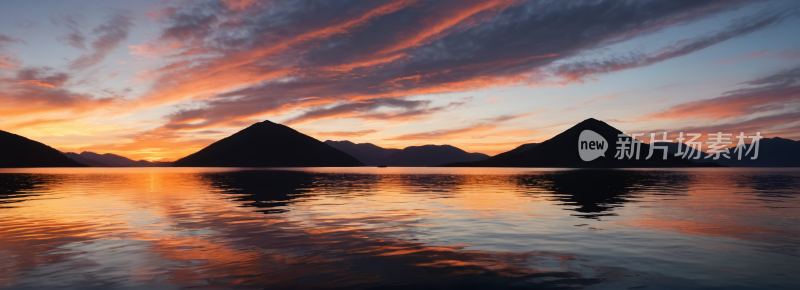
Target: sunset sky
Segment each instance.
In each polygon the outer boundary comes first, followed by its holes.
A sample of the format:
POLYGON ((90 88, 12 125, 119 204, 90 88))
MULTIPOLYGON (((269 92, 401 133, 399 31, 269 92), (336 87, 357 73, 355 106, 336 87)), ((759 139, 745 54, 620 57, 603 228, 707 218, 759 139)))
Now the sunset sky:
POLYGON ((320 140, 347 140, 393 148, 429 144, 450 144, 468 151, 495 155, 524 143, 543 141, 591 116, 629 133, 669 132, 675 138, 678 132, 752 134, 800 140, 800 1, 431 1, 415 0, 383 1, 160 1, 8 1, 0 4, 0 129, 36 140, 65 152, 113 153, 136 159, 171 161, 183 157, 256 122, 266 120, 281 123, 320 140))

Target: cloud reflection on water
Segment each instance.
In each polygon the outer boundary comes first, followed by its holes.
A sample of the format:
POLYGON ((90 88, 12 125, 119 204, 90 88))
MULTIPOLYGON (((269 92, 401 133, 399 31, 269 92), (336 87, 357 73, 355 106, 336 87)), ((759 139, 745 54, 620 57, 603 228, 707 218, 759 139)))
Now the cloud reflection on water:
MULTIPOLYGON (((658 256, 627 256, 623 243, 644 239, 653 248, 676 239, 673 233, 694 236, 723 237, 768 243, 772 248, 763 251, 796 258, 796 248, 785 244, 798 240, 796 218, 787 216, 796 205, 798 173, 734 173, 606 170, 522 171, 513 174, 473 173, 432 174, 384 171, 387 173, 253 170, 202 172, 160 170, 103 173, 87 170, 67 173, 29 174, 1 174, 3 196, 16 206, 0 210, 0 286, 12 288, 45 288, 64 285, 118 288, 152 285, 210 288, 335 288, 348 287, 487 288, 546 287, 577 288, 590 285, 633 287, 642 285, 698 282, 693 277, 635 269, 633 262, 665 258, 658 256), (607 259, 631 260, 630 265, 607 263, 607 259), (610 250, 592 250, 593 246, 608 246, 610 250), (789 209, 770 208, 778 203, 789 209), (776 181, 774 188, 763 184, 776 181)), ((790 275, 799 269, 785 268, 772 274, 790 275)), ((765 258, 756 262, 774 265, 785 265, 765 258)), ((673 255, 697 255, 697 251, 673 255)))

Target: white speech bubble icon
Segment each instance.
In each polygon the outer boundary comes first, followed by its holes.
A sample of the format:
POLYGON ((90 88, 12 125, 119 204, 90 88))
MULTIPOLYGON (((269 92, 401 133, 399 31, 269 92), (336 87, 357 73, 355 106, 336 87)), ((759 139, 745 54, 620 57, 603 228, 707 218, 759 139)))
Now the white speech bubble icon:
POLYGON ((589 130, 583 130, 579 136, 578 144, 578 148, 579 154, 582 160, 587 162, 596 159, 601 156, 605 156, 605 153, 609 145, 605 138, 593 131, 589 130))

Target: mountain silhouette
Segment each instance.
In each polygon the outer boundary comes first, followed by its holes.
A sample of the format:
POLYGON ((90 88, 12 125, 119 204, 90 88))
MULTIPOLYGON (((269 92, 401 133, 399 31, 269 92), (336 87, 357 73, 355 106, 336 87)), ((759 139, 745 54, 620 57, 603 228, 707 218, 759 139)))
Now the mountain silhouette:
POLYGON ((402 150, 399 149, 389 148, 383 148, 370 143, 360 143, 356 144, 350 141, 345 140, 343 141, 338 141, 326 140, 324 143, 329 145, 354 157, 366 165, 374 166, 383 164, 382 159, 387 157, 402 150))
MULTIPOLYGON (((639 151, 639 159, 621 159, 615 158, 616 144, 618 137, 622 132, 604 122, 591 118, 583 121, 550 139, 537 145, 524 145, 508 152, 503 153, 483 161, 473 162, 463 162, 447 164, 444 166, 459 167, 545 167, 562 168, 626 168, 649 167, 692 167, 697 166, 693 161, 681 159, 668 153, 667 160, 662 159, 663 150, 657 148, 650 159, 646 159, 650 149, 649 144, 641 143, 639 151), (578 153, 579 137, 584 130, 590 130, 602 136, 608 143, 605 155, 590 161, 583 161, 578 153)), ((629 137, 624 137, 623 140, 629 140, 629 137)))
POLYGON ((92 152, 85 151, 79 154, 71 152, 63 153, 68 157, 80 163, 88 165, 92 167, 164 167, 171 166, 173 162, 165 162, 141 160, 135 161, 131 159, 111 153, 99 154, 92 152))
POLYGON ((247 128, 214 143, 199 151, 174 162, 173 166, 182 167, 336 167, 359 166, 365 165, 355 158, 316 139, 298 132, 286 126, 268 121, 263 121, 252 125, 247 128))
MULTIPOLYGON (((534 148, 541 143, 526 143, 515 148, 511 150, 491 157, 481 162, 482 166, 503 166, 506 164, 512 163, 524 156, 524 153, 534 148)), ((473 163, 468 162, 461 162, 459 163, 448 164, 448 166, 476 166, 471 164, 473 163), (465 165, 458 165, 463 164, 465 165)))
POLYGON ((489 158, 489 156, 481 153, 469 153, 456 147, 449 145, 435 145, 411 146, 404 149, 393 149, 383 148, 370 143, 362 143, 356 144, 347 140, 341 141, 335 141, 327 140, 325 143, 355 157, 364 164, 372 166, 394 166, 413 167, 436 166, 449 163, 465 161, 477 161, 489 158))
POLYGON ((99 161, 82 157, 81 155, 73 152, 65 152, 64 155, 73 160, 82 164, 84 164, 93 167, 121 167, 118 165, 110 165, 106 163, 99 161))
MULTIPOLYGON (((722 156, 717 160, 712 160, 713 157, 704 160, 711 161, 722 165, 734 167, 800 167, 800 141, 796 141, 778 137, 760 139, 759 144, 758 156, 754 161, 750 158, 754 156, 754 151, 745 157, 744 153, 750 145, 748 146, 742 154, 742 160, 738 160, 738 153, 734 153, 734 149, 730 149, 729 155, 731 158, 727 159, 722 156)), ((738 139, 733 138, 734 144, 738 143, 738 139)))
MULTIPOLYGON (((713 157, 706 158, 709 154, 707 153, 708 147, 703 148, 700 159, 693 160, 697 162, 713 162, 724 166, 735 167, 800 167, 800 141, 796 141, 778 137, 760 139, 759 144, 758 157, 754 160, 750 158, 754 156, 755 150, 745 156, 744 153, 749 148, 750 144, 745 145, 741 160, 738 160, 738 152, 734 152, 734 148, 730 148, 728 155, 731 159, 725 158, 723 154, 717 160, 713 160, 713 157)), ((686 152, 687 145, 677 142, 656 142, 655 144, 659 146, 667 146, 670 153, 677 154, 679 143, 682 147, 682 152, 686 152)), ((739 142, 735 137, 730 140, 735 144, 739 142)), ((749 138, 745 140, 750 142, 749 138)))
POLYGON ((84 158, 95 160, 108 164, 112 166, 119 167, 127 166, 135 161, 125 157, 109 153, 101 154, 96 153, 92 152, 85 151, 79 154, 84 158))
POLYGON ((18 135, 3 131, 0 131, 0 168, 16 168, 39 167, 86 167, 87 165, 79 163, 65 156, 55 149, 44 144, 18 135))
POLYGON ((408 147, 382 159, 380 165, 395 166, 436 166, 456 162, 465 162, 485 160, 490 156, 480 153, 469 153, 456 147, 449 145, 424 145, 422 146, 412 146, 408 147))

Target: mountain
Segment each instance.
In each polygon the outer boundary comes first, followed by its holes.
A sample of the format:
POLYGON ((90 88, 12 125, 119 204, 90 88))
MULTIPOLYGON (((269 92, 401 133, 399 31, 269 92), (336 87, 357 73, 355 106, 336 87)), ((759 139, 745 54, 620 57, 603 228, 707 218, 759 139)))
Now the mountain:
MULTIPOLYGON (((732 148, 729 155, 732 159, 727 159, 721 156, 718 160, 705 159, 722 165, 734 167, 800 167, 800 141, 796 141, 778 137, 764 138, 759 141, 758 159, 752 160, 754 152, 749 153, 746 157, 743 152, 742 160, 738 160, 738 153, 734 153, 732 148)), ((738 139, 733 138, 734 144, 738 143, 738 139)))
POLYGON ((422 146, 412 146, 408 147, 382 159, 380 165, 395 166, 436 166, 456 162, 465 162, 485 160, 490 156, 480 153, 469 153, 456 147, 449 145, 424 145, 422 146))
POLYGON ((523 157, 523 153, 528 151, 534 148, 540 144, 538 143, 526 143, 515 148, 511 150, 494 156, 484 161, 487 167, 491 164, 497 164, 493 166, 502 166, 501 164, 511 163, 512 162, 523 157))
MULTIPOLYGON (((704 149, 699 160, 695 161, 706 162, 713 162, 724 166, 737 167, 800 167, 800 141, 796 141, 779 137, 765 138, 759 141, 759 154, 757 159, 753 160, 754 152, 746 156, 744 154, 750 146, 744 147, 742 160, 738 160, 738 153, 735 153, 733 147, 729 151, 730 160, 721 155, 718 160, 713 160, 713 157, 706 159, 708 147, 704 143, 704 149)), ((657 142, 656 145, 661 146, 667 146, 669 153, 674 154, 678 152, 678 142, 657 142)), ((738 139, 734 138, 730 141, 734 144, 738 143, 738 139)), ((686 146, 684 143, 682 151, 686 151, 686 146)), ((751 140, 745 139, 749 142, 751 140)))
POLYGON ((114 154, 109 153, 101 154, 96 153, 92 152, 85 151, 81 153, 80 152, 80 156, 86 159, 96 160, 101 162, 107 164, 112 167, 125 167, 134 162, 134 161, 128 158, 114 154))
POLYGON ((353 157, 345 153, 311 137, 298 132, 286 126, 267 121, 263 121, 252 125, 230 136, 218 141, 199 151, 175 161, 173 166, 184 167, 335 167, 360 166, 365 165, 353 157))
POLYGON ((338 141, 326 140, 324 143, 333 147, 354 157, 363 163, 367 165, 375 166, 383 164, 382 159, 387 157, 397 152, 401 151, 400 149, 384 148, 378 146, 370 143, 360 143, 356 144, 350 141, 345 140, 343 141, 338 141))
POLYGON ((450 145, 435 145, 413 146, 402 149, 393 149, 383 148, 370 143, 362 143, 356 144, 350 141, 335 141, 327 140, 325 143, 355 157, 364 164, 372 166, 386 165, 387 166, 404 166, 411 167, 434 166, 455 162, 468 161, 477 161, 489 158, 489 156, 481 153, 469 153, 450 145))
POLYGON ((82 164, 84 164, 93 167, 113 167, 110 165, 96 160, 84 158, 79 154, 72 152, 67 152, 62 154, 73 160, 82 164))
POLYGON ((86 167, 86 165, 77 162, 65 156, 55 149, 39 142, 14 134, 0 130, 0 168, 15 168, 38 167, 86 167))
POLYGON ((444 166, 485 167, 535 167, 566 168, 626 168, 649 167, 694 167, 698 165, 688 160, 684 160, 669 154, 666 160, 662 159, 663 150, 658 149, 654 151, 654 156, 649 159, 645 159, 649 152, 649 145, 642 143, 640 147, 640 159, 615 159, 616 143, 621 131, 601 121, 591 118, 583 121, 550 139, 537 145, 523 145, 513 150, 495 156, 483 161, 473 162, 463 162, 448 164, 444 166), (579 137, 584 130, 590 130, 597 133, 609 143, 604 155, 590 161, 583 161, 578 153, 579 137))
POLYGON ((92 167, 167 167, 172 165, 172 162, 149 161, 143 160, 135 161, 125 157, 109 153, 103 154, 99 154, 92 152, 85 151, 79 154, 71 152, 63 153, 66 156, 80 163, 88 165, 92 167))

